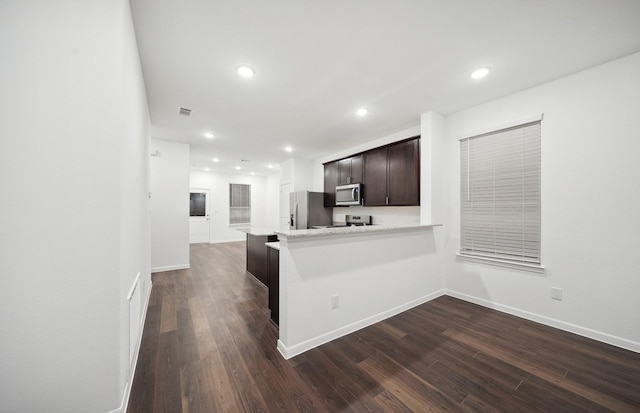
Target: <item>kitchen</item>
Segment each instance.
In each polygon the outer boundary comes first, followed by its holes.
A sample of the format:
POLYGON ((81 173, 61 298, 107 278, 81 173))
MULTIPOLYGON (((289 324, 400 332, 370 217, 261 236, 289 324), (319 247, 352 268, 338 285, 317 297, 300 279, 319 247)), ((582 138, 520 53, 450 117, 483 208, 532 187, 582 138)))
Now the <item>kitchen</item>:
POLYGON ((371 215, 358 212, 364 210, 383 212, 388 207, 420 209, 421 155, 422 147, 431 145, 431 141, 422 142, 418 135, 323 163, 324 192, 297 191, 290 194, 289 211, 289 228, 278 230, 259 228, 241 229, 247 233, 247 270, 269 288, 269 305, 273 321, 281 328, 278 348, 286 359, 332 339, 349 333, 434 298, 442 286, 436 273, 431 280, 423 277, 422 269, 428 267, 435 254, 433 224, 429 222, 392 221, 389 215, 371 215), (344 216, 334 213, 334 207, 349 211, 344 216), (270 261, 278 259, 277 275, 270 261))

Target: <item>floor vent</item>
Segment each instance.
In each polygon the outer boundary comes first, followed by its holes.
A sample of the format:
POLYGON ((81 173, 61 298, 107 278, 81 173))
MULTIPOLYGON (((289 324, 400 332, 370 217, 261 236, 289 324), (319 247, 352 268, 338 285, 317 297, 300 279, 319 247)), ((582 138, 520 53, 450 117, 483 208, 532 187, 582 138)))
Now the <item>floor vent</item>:
POLYGON ((184 116, 185 116, 189 117, 191 114, 191 109, 181 107, 180 109, 179 107, 179 115, 184 116))

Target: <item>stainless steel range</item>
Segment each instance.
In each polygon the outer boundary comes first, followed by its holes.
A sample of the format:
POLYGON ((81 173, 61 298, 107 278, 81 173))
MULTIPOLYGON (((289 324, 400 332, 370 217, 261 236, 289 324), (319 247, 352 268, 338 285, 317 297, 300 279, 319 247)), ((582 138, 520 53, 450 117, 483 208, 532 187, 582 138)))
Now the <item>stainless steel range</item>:
POLYGON ((357 226, 372 225, 372 220, 370 215, 346 215, 345 218, 345 222, 347 226, 357 226))
POLYGON ((311 229, 334 228, 344 227, 351 226, 361 226, 372 225, 372 217, 369 215, 345 215, 345 223, 335 223, 331 225, 323 226, 325 225, 312 226, 311 229))

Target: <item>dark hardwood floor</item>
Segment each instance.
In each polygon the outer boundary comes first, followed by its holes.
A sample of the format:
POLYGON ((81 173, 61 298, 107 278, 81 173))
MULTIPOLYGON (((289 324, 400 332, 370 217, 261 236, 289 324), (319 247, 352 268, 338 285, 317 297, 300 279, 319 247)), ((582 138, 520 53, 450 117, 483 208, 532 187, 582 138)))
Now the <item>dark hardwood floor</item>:
POLYGON ((191 250, 191 269, 154 274, 152 291, 128 412, 428 412, 446 411, 499 412, 640 412, 640 354, 628 351, 448 297, 442 297, 286 361, 276 350, 277 330, 270 322, 267 307, 267 290, 245 274, 245 247, 243 243, 192 245, 191 250))

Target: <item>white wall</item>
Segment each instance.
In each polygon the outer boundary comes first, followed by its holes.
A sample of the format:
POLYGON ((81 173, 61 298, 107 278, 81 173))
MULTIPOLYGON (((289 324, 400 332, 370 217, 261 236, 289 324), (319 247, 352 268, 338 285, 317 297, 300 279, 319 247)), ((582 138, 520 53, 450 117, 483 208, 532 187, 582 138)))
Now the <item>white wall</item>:
POLYGON ((266 187, 265 194, 266 198, 265 203, 266 218, 265 227, 276 229, 280 228, 280 200, 279 196, 280 190, 280 174, 273 174, 266 177, 266 187))
MULTIPOLYGON (((148 198, 150 173, 149 150, 150 146, 149 131, 150 122, 145 89, 130 10, 129 3, 124 1, 123 82, 122 116, 123 120, 122 144, 120 154, 121 171, 120 182, 120 288, 119 292, 120 306, 120 378, 121 382, 120 391, 127 400, 132 384, 139 346, 141 341, 148 300, 151 292, 150 255, 150 207, 148 198)), ((126 401, 122 400, 122 407, 126 409, 126 401)))
POLYGON ((420 182, 421 188, 421 192, 420 219, 423 224, 442 223, 445 213, 445 199, 441 196, 434 196, 434 194, 440 195, 444 190, 443 186, 445 182, 446 165, 446 158, 441 155, 446 149, 447 142, 444 132, 444 117, 440 114, 432 111, 421 115, 421 142, 420 146, 421 154, 421 178, 420 182))
POLYGON ((127 291, 139 273, 148 290, 149 272, 147 202, 147 112, 128 3, 124 0, 107 2, 91 1, 25 2, 6 0, 0 3, 0 87, 2 91, 0 132, 2 147, 0 154, 0 192, 3 197, 0 218, 0 272, 3 282, 0 291, 0 401, 2 411, 19 412, 86 411, 105 412, 121 408, 129 376, 127 291))
POLYGON ((443 154, 448 160, 447 182, 441 193, 448 205, 445 226, 447 235, 446 268, 446 288, 465 298, 614 344, 640 351, 640 207, 638 183, 640 176, 638 121, 640 110, 640 53, 583 72, 448 116, 446 120, 446 138, 448 143, 443 154), (544 112, 542 124, 542 261, 547 274, 541 275, 454 260, 459 248, 459 135, 544 112), (551 286, 563 288, 563 301, 551 300, 551 286))
POLYGON ((150 152, 156 155, 151 157, 150 185, 151 189, 150 207, 151 211, 151 264, 152 272, 189 268, 189 164, 190 148, 187 144, 151 139, 150 152))
POLYGON ((267 178, 263 176, 256 176, 237 174, 230 174, 199 171, 191 171, 190 176, 190 182, 191 188, 210 189, 210 242, 224 242, 245 240, 246 234, 239 231, 233 226, 229 226, 229 184, 246 184, 251 185, 251 226, 256 227, 265 227, 267 222, 267 178))
POLYGON ((313 162, 308 160, 293 158, 284 162, 279 165, 280 173, 280 183, 290 183, 292 192, 305 190, 312 191, 323 191, 323 189, 314 189, 314 181, 313 162))
POLYGON ((352 332, 437 297, 443 293, 443 279, 435 232, 442 228, 415 228, 379 233, 362 233, 294 238, 280 235, 280 326, 278 347, 285 357, 289 358, 309 349, 341 336, 352 332), (332 309, 332 298, 335 294, 339 296, 339 308, 332 309))

